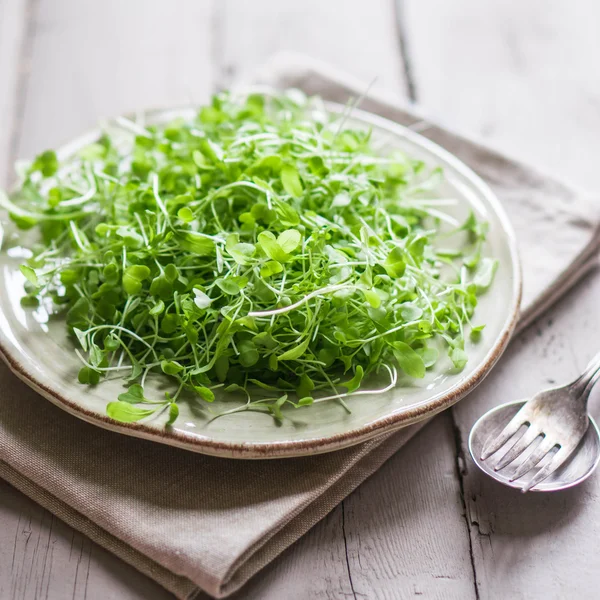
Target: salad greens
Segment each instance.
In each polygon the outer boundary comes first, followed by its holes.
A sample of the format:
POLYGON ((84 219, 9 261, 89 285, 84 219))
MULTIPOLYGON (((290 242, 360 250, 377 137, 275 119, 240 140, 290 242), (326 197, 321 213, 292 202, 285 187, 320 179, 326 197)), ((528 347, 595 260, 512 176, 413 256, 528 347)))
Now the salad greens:
POLYGON ((164 410, 174 423, 182 391, 193 392, 202 402, 213 402, 215 388, 245 393, 248 403, 232 410, 260 410, 281 419, 284 405, 298 406, 391 389, 399 372, 419 379, 440 359, 440 348, 458 370, 466 365, 465 337, 480 338, 482 326, 470 327, 478 295, 491 285, 497 262, 481 256, 487 227, 472 215, 459 225, 443 209, 453 200, 438 197, 442 172, 400 153, 381 154, 368 131, 347 125, 347 115, 331 116, 318 98, 307 98, 295 90, 272 96, 218 94, 194 116, 153 126, 125 120, 64 161, 52 151, 42 153, 26 168, 17 192, 0 200, 20 229, 38 226, 42 238, 21 270, 26 280, 23 304, 64 310, 82 365, 78 378, 82 384, 97 385, 103 377, 122 377, 129 387, 106 407, 111 418, 130 423, 164 410), (149 374, 156 371, 166 374, 173 384, 165 399, 146 398, 144 385, 149 374), (377 371, 387 375, 390 384, 380 390, 365 389, 367 376, 377 371))

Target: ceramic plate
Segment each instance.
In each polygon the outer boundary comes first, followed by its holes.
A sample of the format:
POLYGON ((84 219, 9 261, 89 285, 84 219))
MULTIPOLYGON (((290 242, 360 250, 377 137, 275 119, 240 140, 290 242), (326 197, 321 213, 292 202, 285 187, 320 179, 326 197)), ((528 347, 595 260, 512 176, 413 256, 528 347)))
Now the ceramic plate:
MULTIPOLYGON (((0 354, 15 374, 50 401, 75 416, 106 429, 207 454, 237 458, 269 458, 299 456, 336 450, 403 427, 444 410, 463 397, 481 382, 503 352, 516 322, 519 306, 521 282, 515 238, 503 208, 488 186, 458 159, 420 135, 384 119, 356 110, 349 122, 356 126, 373 128, 373 137, 387 150, 398 149, 433 166, 442 166, 446 175, 440 193, 459 200, 451 210, 457 219, 464 220, 471 209, 490 225, 485 254, 499 259, 499 266, 493 286, 481 299, 476 314, 476 322, 486 324, 482 341, 466 348, 470 360, 461 373, 434 371, 417 383, 402 382, 385 394, 364 395, 347 399, 351 414, 335 402, 317 404, 300 410, 291 409, 282 425, 276 426, 272 418, 264 414, 248 412, 234 414, 210 421, 212 415, 197 403, 180 402, 180 418, 173 428, 165 428, 166 416, 131 424, 118 423, 106 416, 106 405, 125 389, 120 381, 106 381, 91 389, 76 382, 76 376, 80 365, 62 322, 48 319, 41 310, 33 311, 20 307, 23 279, 18 267, 24 261, 20 245, 27 245, 26 234, 14 230, 3 215, 5 227, 3 246, 0 255, 0 354)), ((146 122, 162 122, 194 113, 191 109, 147 112, 146 122)), ((59 154, 62 159, 96 138, 99 132, 93 131, 62 147, 59 154)), ((211 408, 232 407, 236 403, 228 395, 226 400, 218 398, 211 408)), ((329 103, 331 112, 338 112, 343 108, 329 103)), ((160 389, 159 377, 154 384, 160 389)))

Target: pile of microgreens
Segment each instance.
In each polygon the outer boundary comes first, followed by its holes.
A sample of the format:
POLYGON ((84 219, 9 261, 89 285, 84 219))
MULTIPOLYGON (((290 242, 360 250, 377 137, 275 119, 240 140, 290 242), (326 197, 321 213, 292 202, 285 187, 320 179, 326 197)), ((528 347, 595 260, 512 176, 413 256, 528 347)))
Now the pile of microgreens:
POLYGON ((215 388, 245 393, 247 404, 234 408, 264 411, 281 420, 284 404, 298 407, 357 394, 383 392, 395 385, 399 369, 412 378, 422 378, 444 349, 457 370, 466 365, 465 336, 479 337, 482 327, 470 327, 478 293, 490 287, 496 263, 480 256, 486 228, 471 215, 463 225, 440 227, 452 218, 442 211, 448 200, 435 197, 442 173, 402 154, 380 155, 370 138, 370 132, 347 125, 346 115, 330 116, 318 98, 306 99, 296 92, 271 96, 218 94, 192 118, 147 126, 121 119, 122 132, 107 133, 63 162, 50 150, 31 162, 16 193, 0 201, 20 228, 39 227, 42 237, 22 271, 27 279, 24 304, 63 307, 83 365, 78 376, 80 383, 95 385, 105 376, 120 376, 130 387, 106 408, 112 419, 130 422, 167 410, 171 424, 178 415, 177 401, 186 389, 205 402, 213 402, 215 388), (149 373, 159 371, 170 377, 174 387, 165 399, 144 397, 144 384, 149 373), (365 376, 383 370, 390 384, 381 390, 363 390, 365 376), (460 250, 443 250, 438 239, 461 235, 460 250))

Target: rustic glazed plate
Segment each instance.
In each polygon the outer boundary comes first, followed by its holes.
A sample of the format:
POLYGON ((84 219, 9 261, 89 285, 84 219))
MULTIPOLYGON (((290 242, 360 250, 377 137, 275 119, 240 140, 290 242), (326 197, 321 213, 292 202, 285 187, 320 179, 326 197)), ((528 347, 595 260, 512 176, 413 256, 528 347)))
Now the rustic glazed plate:
MULTIPOLYGON (((518 315, 521 280, 515 237, 503 208, 487 185, 458 159, 422 136, 384 119, 356 110, 349 122, 356 127, 372 127, 374 137, 385 150, 398 149, 433 166, 442 166, 446 175, 439 193, 459 200, 451 212, 459 220, 464 220, 471 209, 490 225, 485 254, 499 259, 499 266, 493 286, 481 299, 476 314, 477 323, 486 323, 482 341, 466 348, 469 358, 466 368, 459 373, 440 370, 429 373, 423 382, 399 381, 395 388, 386 393, 357 396, 346 400, 351 413, 335 402, 325 402, 298 410, 292 408, 278 427, 270 416, 251 412, 236 413, 211 421, 212 414, 205 406, 193 401, 180 403, 180 416, 174 427, 165 428, 166 415, 131 424, 115 422, 106 416, 106 405, 124 390, 122 381, 106 381, 95 387, 84 387, 75 380, 80 365, 61 319, 51 319, 41 310, 32 311, 19 306, 24 282, 19 267, 24 257, 21 247, 28 244, 27 234, 14 230, 3 214, 4 238, 0 255, 0 355, 15 374, 50 401, 75 416, 106 429, 202 453, 233 458, 270 458, 306 455, 336 450, 403 427, 431 416, 449 407, 467 394, 482 381, 505 349, 518 315)), ((191 109, 149 111, 145 116, 146 122, 162 122, 194 113, 191 109)), ((99 131, 93 131, 62 147, 58 154, 62 159, 96 139, 99 131)), ((225 394, 211 406, 211 410, 230 409, 237 401, 225 394)), ((339 105, 327 104, 328 109, 337 114, 343 109, 339 105)), ((161 378, 152 383, 160 393, 161 378)))

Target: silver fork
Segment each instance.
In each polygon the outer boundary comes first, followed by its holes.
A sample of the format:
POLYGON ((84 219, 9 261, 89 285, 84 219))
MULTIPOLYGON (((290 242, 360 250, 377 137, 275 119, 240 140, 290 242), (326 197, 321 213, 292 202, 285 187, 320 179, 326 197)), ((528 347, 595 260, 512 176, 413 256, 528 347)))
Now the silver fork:
POLYGON ((494 472, 509 467, 505 474, 511 482, 523 477, 539 464, 539 470, 532 479, 523 485, 522 490, 527 492, 548 477, 562 465, 572 454, 585 434, 589 424, 587 409, 589 395, 595 383, 600 377, 600 353, 591 360, 583 374, 570 384, 541 392, 525 403, 500 434, 486 441, 481 454, 481 460, 485 461, 494 455, 510 441, 512 445, 497 461, 494 466, 494 472), (529 455, 522 459, 528 451, 529 455))

